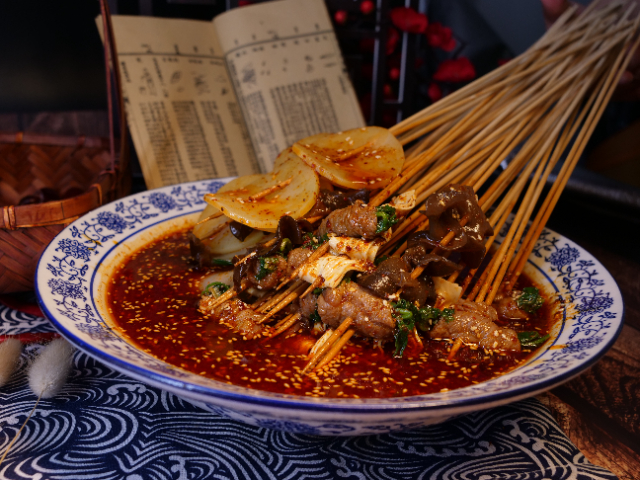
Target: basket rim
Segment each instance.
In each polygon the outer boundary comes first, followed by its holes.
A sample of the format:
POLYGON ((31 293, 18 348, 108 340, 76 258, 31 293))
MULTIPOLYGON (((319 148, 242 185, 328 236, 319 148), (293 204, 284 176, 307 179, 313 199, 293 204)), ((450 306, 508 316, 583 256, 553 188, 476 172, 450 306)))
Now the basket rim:
POLYGON ((74 146, 80 148, 101 148, 108 149, 110 141, 109 137, 80 135, 66 135, 43 133, 16 131, 0 131, 0 144, 31 145, 70 146, 74 146))
POLYGON ((59 224, 67 224, 84 214, 102 205, 110 200, 114 191, 117 187, 118 176, 115 171, 106 170, 101 173, 96 181, 85 192, 70 198, 27 205, 13 205, 3 206, 0 218, 0 229, 7 231, 16 230, 22 228, 29 228, 59 224))

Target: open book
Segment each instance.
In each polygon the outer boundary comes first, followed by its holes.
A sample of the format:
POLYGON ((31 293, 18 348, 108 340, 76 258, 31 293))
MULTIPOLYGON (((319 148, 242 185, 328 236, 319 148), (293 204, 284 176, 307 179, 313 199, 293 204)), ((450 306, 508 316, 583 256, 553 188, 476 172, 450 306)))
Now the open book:
POLYGON ((219 15, 212 22, 191 20, 113 15, 114 36, 118 50, 124 97, 128 121, 147 187, 152 188, 189 181, 270 171, 277 153, 298 140, 312 134, 350 129, 365 125, 356 96, 347 74, 331 22, 323 0, 280 0, 231 10, 219 15))

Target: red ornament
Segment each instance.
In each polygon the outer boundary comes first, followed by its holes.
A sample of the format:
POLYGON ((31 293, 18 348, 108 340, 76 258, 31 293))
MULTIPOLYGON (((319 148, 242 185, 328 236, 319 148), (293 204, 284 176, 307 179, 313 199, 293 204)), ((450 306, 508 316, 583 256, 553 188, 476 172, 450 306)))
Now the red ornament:
POLYGON ((339 10, 335 12, 334 17, 335 22, 340 25, 344 25, 347 21, 348 15, 346 11, 344 10, 339 10))
POLYGON ((438 23, 433 23, 428 26, 426 33, 427 43, 433 47, 438 47, 448 52, 452 51, 456 45, 456 41, 452 35, 452 31, 449 27, 445 27, 438 23))
POLYGON ((503 66, 504 65, 510 61, 510 59, 506 59, 502 58, 504 59, 498 59, 497 63, 498 63, 499 66, 503 66))
POLYGON ((400 35, 397 30, 392 27, 391 26, 388 30, 387 42, 386 47, 386 54, 391 55, 395 49, 400 39, 400 35))
POLYGON ((457 59, 448 59, 443 61, 438 67, 433 76, 433 79, 440 82, 463 82, 471 80, 476 76, 475 68, 468 58, 464 57, 461 57, 457 59))
POLYGON ((392 22, 396 27, 403 31, 411 33, 423 33, 426 31, 428 24, 428 20, 425 14, 419 13, 413 9, 408 7, 397 7, 392 9, 390 14, 392 22))
POLYGON ((437 83, 433 82, 429 85, 427 92, 427 94, 431 101, 434 103, 440 99, 442 98, 442 91, 440 87, 437 83))
POLYGON ((371 13, 375 8, 374 2, 370 0, 363 0, 360 4, 360 11, 365 15, 367 15, 371 13))
POLYGON ((392 86, 389 84, 385 84, 383 87, 383 95, 385 99, 391 99, 395 98, 392 86))
POLYGON ((400 76, 400 69, 396 67, 392 67, 389 71, 389 78, 394 81, 398 80, 400 76))
POLYGON ((250 0, 239 0, 238 2, 238 6, 241 7, 251 5, 253 2, 250 0))

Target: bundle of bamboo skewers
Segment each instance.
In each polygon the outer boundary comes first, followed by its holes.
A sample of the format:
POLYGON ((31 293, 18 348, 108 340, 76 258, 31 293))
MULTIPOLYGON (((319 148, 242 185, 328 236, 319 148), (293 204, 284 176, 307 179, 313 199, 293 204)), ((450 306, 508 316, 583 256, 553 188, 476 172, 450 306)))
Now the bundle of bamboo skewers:
MULTIPOLYGON (((370 201, 368 205, 379 206, 396 194, 414 190, 417 197, 417 208, 392 230, 391 238, 377 253, 399 256, 405 251, 407 235, 428 228, 428 219, 420 211, 427 197, 451 183, 471 186, 475 192, 483 192, 478 202, 496 233, 512 218, 500 245, 480 269, 468 269, 452 274, 447 280, 459 282, 466 300, 491 305, 499 291, 508 293, 517 280, 618 82, 640 41, 637 33, 640 17, 633 7, 620 2, 603 3, 595 0, 580 14, 574 6, 563 14, 541 39, 522 55, 390 129, 405 148, 406 160, 402 172, 370 201), (559 171, 547 194, 542 196, 549 176, 557 166, 559 171), (500 172, 507 156, 513 156, 500 172)), ((253 308, 264 315, 263 323, 269 321, 293 301, 310 293, 317 285, 297 280, 294 272, 274 293, 255 301, 253 308)), ((351 327, 351 319, 345 319, 337 329, 321 338, 322 344, 313 349, 303 373, 321 368, 332 360, 355 332, 351 327)), ((299 314, 292 314, 279 321, 271 336, 279 335, 300 319, 299 314)), ((304 264, 311 263, 328 252, 326 243, 311 255, 304 264)), ((236 295, 233 288, 216 300, 217 306, 236 295)), ((417 279, 422 273, 422 267, 416 267, 411 276, 417 279)), ((452 232, 440 242, 444 246, 454 238, 452 232)), ((489 237, 485 246, 490 249, 495 237, 489 237)), ((462 344, 456 341, 452 349, 454 353, 462 344)))

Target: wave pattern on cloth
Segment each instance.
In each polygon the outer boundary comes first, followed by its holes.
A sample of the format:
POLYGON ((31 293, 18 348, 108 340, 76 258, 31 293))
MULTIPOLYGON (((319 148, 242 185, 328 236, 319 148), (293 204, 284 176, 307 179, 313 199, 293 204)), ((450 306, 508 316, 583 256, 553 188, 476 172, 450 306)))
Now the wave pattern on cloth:
POLYGON ((0 303, 0 334, 5 335, 14 335, 28 333, 55 332, 55 330, 48 319, 15 310, 0 303))
MULTIPOLYGON (((263 479, 330 479, 341 478, 374 480, 403 479, 487 479, 528 480, 543 479, 564 480, 615 479, 613 474, 588 462, 561 430, 547 409, 535 399, 470 414, 442 424, 404 432, 360 437, 322 437, 294 434, 250 426, 206 412, 176 396, 124 376, 81 353, 76 353, 74 371, 60 394, 53 399, 42 400, 0 468, 0 479, 37 478, 74 480, 79 478, 137 480, 263 479)), ((0 451, 4 452, 33 407, 36 399, 27 386, 25 371, 28 361, 24 360, 12 381, 0 390, 0 451)), ((38 352, 32 347, 24 354, 31 356, 38 352)))

